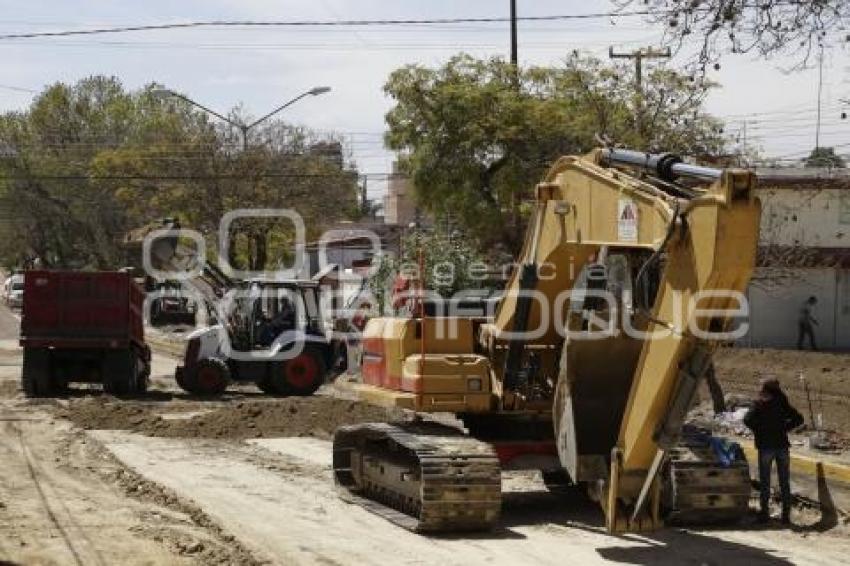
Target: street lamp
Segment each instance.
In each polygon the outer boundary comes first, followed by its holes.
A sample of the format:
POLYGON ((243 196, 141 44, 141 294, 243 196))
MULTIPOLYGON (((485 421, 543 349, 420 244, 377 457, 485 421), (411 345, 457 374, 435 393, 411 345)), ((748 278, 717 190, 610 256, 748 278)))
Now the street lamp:
POLYGON ((220 119, 241 131, 242 139, 242 149, 244 152, 247 148, 248 132, 253 128, 301 99, 308 96, 317 96, 328 92, 332 89, 327 86, 319 86, 304 92, 251 123, 247 124, 233 120, 191 99, 186 96, 167 89, 156 89, 152 91, 153 95, 160 98, 166 98, 171 97, 178 98, 220 119))

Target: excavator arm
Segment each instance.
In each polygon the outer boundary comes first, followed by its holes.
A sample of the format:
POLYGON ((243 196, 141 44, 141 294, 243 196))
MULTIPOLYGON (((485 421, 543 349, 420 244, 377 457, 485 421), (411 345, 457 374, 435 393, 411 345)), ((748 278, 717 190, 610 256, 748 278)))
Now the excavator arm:
POLYGON ((683 164, 674 156, 605 149, 584 157, 565 157, 555 163, 543 183, 538 184, 535 214, 517 268, 493 323, 486 331, 491 343, 504 343, 502 363, 494 368, 502 374, 505 404, 521 403, 522 395, 515 393, 530 344, 564 343, 553 410, 560 458, 574 480, 596 482, 610 531, 640 528, 640 522, 657 522, 658 474, 668 451, 676 445, 688 407, 733 314, 745 305, 743 295, 755 263, 760 207, 754 196, 755 178, 749 171, 717 170, 683 164), (586 322, 570 333, 570 300, 558 299, 559 294, 573 292, 583 270, 588 276, 614 254, 641 261, 633 271, 634 302, 606 303, 602 311, 614 330, 602 336, 589 334, 586 322), (654 273, 653 294, 645 292, 654 273), (640 300, 649 294, 655 295, 644 305, 640 300), (600 453, 613 445, 611 454, 600 453))

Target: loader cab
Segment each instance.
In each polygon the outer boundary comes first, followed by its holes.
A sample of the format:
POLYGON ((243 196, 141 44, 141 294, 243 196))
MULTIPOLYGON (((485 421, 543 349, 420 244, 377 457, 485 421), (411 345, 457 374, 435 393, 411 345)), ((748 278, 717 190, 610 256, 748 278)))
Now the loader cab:
POLYGON ((255 279, 243 282, 236 288, 235 303, 229 314, 232 329, 235 335, 234 343, 239 345, 238 349, 251 350, 268 348, 277 336, 288 330, 296 330, 312 336, 325 336, 319 305, 319 288, 317 282, 297 280, 276 281, 255 279))

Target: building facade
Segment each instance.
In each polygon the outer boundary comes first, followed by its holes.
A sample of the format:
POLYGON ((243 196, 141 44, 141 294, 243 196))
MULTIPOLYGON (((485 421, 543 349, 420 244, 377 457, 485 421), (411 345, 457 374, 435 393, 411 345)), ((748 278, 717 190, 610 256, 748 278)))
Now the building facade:
POLYGON ((384 198, 384 223, 391 225, 408 226, 412 223, 419 221, 419 214, 416 204, 411 180, 405 175, 400 173, 398 169, 398 162, 393 161, 392 173, 388 180, 387 193, 384 198))
POLYGON ((748 291, 750 306, 749 331, 742 341, 746 346, 792 348, 797 346, 799 313, 804 302, 810 295, 819 299, 813 313, 819 323, 815 330, 818 346, 827 350, 850 350, 850 175, 843 169, 769 169, 758 171, 759 183, 758 195, 762 203, 762 217, 758 266, 748 291))

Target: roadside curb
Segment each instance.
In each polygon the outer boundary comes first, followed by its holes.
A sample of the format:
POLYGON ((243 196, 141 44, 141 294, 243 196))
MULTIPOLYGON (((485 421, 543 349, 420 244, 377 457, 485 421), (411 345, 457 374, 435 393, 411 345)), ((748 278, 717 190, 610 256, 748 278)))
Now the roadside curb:
MULTIPOLYGON (((792 449, 790 453, 792 484, 795 480, 802 480, 806 483, 799 486, 806 497, 814 501, 823 503, 821 489, 826 489, 829 502, 838 512, 845 516, 850 515, 850 477, 850 465, 835 462, 824 459, 796 453, 792 449), (840 500, 835 502, 833 498, 840 500)), ((758 453, 752 442, 738 440, 750 464, 751 468, 757 470, 758 466, 758 453)))
MULTIPOLYGON (((793 472, 803 475, 811 475, 815 480, 820 473, 828 480, 838 481, 846 484, 850 488, 850 465, 846 465, 796 453, 792 449, 791 454, 791 467, 793 472), (818 470, 822 468, 822 472, 818 470)), ((757 461, 758 454, 752 442, 738 441, 748 458, 757 461)))

